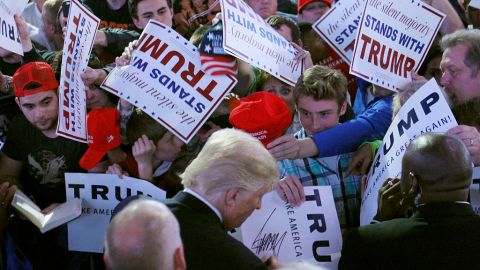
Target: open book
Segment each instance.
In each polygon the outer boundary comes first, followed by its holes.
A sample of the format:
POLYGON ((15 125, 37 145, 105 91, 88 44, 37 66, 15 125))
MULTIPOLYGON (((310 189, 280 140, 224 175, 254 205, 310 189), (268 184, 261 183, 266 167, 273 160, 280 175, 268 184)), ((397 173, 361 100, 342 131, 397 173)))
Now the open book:
POLYGON ((82 210, 82 200, 78 198, 71 200, 59 205, 50 212, 46 214, 42 213, 40 208, 29 198, 21 191, 17 189, 12 201, 12 205, 21 213, 26 217, 44 233, 63 224, 68 222, 77 217, 81 214, 82 210))

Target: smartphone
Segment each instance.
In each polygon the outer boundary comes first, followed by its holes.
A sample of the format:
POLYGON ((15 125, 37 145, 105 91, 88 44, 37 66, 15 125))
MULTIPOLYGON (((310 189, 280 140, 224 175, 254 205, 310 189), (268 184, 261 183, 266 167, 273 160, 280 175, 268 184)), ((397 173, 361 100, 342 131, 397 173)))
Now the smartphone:
POLYGON ((68 17, 71 3, 71 1, 65 1, 63 2, 62 3, 62 7, 63 17, 68 17))

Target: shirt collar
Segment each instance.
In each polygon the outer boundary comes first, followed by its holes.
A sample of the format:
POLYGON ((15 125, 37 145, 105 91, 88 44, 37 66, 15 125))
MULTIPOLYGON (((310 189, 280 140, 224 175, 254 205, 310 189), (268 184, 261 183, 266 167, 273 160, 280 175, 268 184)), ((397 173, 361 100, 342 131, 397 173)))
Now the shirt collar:
POLYGON ((202 196, 191 189, 187 188, 186 187, 183 191, 186 193, 188 193, 195 197, 204 203, 210 208, 211 208, 213 212, 217 215, 222 222, 223 222, 223 218, 219 210, 209 202, 205 199, 202 196))
MULTIPOLYGON (((460 204, 464 204, 469 205, 471 204, 467 201, 454 201, 451 203, 460 204)), ((420 203, 415 206, 419 207, 423 207, 428 204, 426 203, 420 203)))

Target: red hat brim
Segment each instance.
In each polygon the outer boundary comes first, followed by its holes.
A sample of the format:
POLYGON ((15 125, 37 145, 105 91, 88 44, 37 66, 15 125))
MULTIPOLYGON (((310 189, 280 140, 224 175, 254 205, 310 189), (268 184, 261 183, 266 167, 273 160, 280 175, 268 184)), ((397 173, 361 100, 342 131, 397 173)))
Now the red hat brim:
POLYGON ((104 150, 98 150, 90 148, 88 148, 88 149, 84 154, 81 159, 80 158, 79 164, 83 169, 88 170, 89 170, 95 167, 101 160, 105 155, 108 152, 104 150))

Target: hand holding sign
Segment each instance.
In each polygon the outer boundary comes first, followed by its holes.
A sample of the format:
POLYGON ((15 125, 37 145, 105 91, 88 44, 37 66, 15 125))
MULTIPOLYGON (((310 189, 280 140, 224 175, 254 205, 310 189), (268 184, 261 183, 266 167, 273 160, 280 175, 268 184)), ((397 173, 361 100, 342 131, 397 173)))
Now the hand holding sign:
POLYGON ((282 200, 288 203, 293 206, 298 206, 305 202, 305 197, 304 188, 299 179, 297 175, 290 175, 273 184, 273 188, 277 193, 282 200))
POLYGON ((371 163, 373 158, 372 153, 372 147, 370 143, 366 143, 360 147, 349 159, 349 165, 346 172, 346 175, 356 174, 357 175, 363 175, 367 173, 368 173, 369 166, 371 163))
POLYGON ((123 176, 128 176, 128 172, 124 171, 120 165, 115 163, 116 164, 112 164, 114 165, 109 166, 106 172, 106 174, 112 174, 116 175, 121 179, 123 179, 123 176))
POLYGON ((121 67, 130 64, 132 54, 136 44, 138 40, 133 40, 135 41, 130 42, 127 47, 124 48, 124 51, 120 57, 116 57, 115 60, 116 67, 121 67))
POLYGON ((460 125, 449 130, 448 129, 448 134, 457 136, 464 142, 467 147, 475 165, 480 165, 480 133, 476 127, 464 125, 460 125))
POLYGON ((309 51, 305 50, 297 44, 292 42, 291 45, 299 52, 295 55, 294 59, 298 64, 302 64, 302 60, 303 62, 303 66, 302 70, 304 71, 309 68, 313 66, 313 61, 311 55, 309 51))
POLYGON ((96 85, 100 85, 106 77, 107 76, 107 72, 105 70, 101 69, 93 69, 87 66, 85 71, 80 74, 81 78, 82 79, 85 86, 88 86, 93 84, 96 85))
POLYGON ((19 33, 20 38, 22 45, 23 52, 27 52, 31 50, 32 50, 33 47, 29 34, 28 24, 27 23, 21 15, 15 15, 14 17, 19 33))

